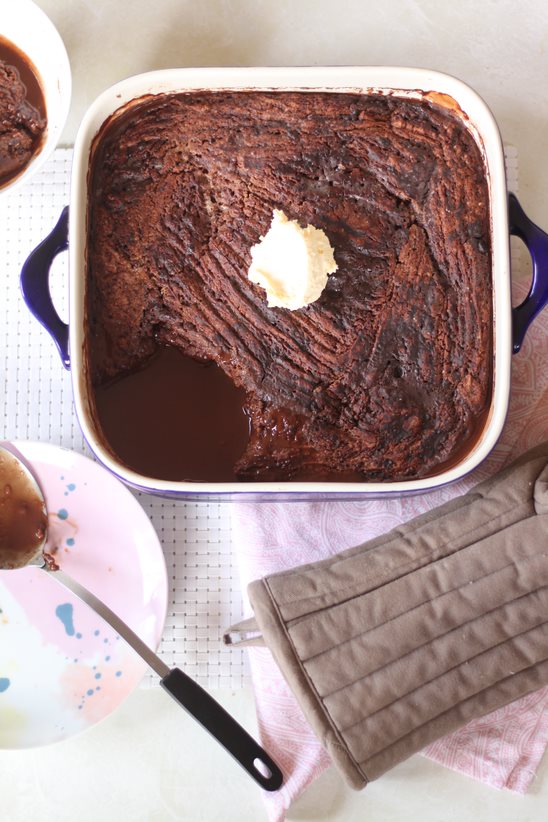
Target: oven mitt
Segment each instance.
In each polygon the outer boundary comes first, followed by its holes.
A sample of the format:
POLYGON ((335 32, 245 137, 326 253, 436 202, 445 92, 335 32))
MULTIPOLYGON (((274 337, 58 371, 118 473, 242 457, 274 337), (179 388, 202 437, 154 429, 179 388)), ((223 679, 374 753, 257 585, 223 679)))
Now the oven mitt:
POLYGON ((323 561, 299 567, 252 582, 247 590, 256 617, 231 628, 224 642, 233 643, 234 632, 259 631, 253 642, 267 645, 300 704, 305 716, 347 782, 358 790, 401 761, 464 724, 548 684, 548 442, 461 497, 439 507, 382 536, 323 561))

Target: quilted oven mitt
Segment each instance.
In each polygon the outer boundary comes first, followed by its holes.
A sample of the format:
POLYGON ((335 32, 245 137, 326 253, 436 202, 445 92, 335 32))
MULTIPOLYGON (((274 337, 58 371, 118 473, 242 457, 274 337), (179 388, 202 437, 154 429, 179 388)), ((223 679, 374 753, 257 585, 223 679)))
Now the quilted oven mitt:
POLYGON ((441 506, 384 535, 328 559, 252 582, 247 590, 256 617, 233 627, 224 640, 231 643, 232 631, 257 629, 261 634, 251 642, 267 644, 312 727, 347 782, 358 790, 410 755, 476 717, 484 715, 548 683, 548 446, 546 442, 463 496, 441 506))

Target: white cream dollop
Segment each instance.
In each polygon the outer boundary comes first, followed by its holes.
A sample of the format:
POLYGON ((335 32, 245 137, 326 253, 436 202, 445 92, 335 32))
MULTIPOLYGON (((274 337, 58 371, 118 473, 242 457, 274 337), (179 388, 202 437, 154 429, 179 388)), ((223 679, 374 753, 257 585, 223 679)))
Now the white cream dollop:
POLYGON ((309 225, 303 229, 297 221, 289 220, 283 211, 274 209, 272 222, 269 231, 251 250, 252 262, 248 272, 249 279, 266 290, 268 306, 273 307, 282 307, 296 310, 317 300, 327 284, 328 276, 337 270, 332 247, 324 231, 309 225))

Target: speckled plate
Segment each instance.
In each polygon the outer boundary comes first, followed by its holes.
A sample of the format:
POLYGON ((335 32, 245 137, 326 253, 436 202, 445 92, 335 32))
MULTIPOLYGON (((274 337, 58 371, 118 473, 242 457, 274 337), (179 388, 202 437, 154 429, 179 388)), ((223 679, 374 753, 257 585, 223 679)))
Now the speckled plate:
MULTIPOLYGON (((59 741, 85 729, 109 715, 138 684, 146 670, 145 664, 95 613, 41 569, 31 568, 0 573, 0 748, 27 748, 59 741)), ((167 576, 162 548, 149 519, 131 492, 105 469, 80 454, 48 444, 13 443, 34 468, 44 491, 49 513, 48 551, 53 551, 61 568, 86 586, 123 618, 150 647, 157 648, 163 630, 167 605, 167 576)))

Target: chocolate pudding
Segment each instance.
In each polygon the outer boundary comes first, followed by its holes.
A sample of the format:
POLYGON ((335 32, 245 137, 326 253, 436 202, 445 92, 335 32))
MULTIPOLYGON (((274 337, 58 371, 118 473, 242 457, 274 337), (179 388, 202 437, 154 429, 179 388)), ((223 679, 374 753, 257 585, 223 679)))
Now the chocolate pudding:
MULTIPOLYGON (((86 316, 88 373, 96 424, 107 447, 125 463, 148 476, 181 480, 404 480, 437 474, 469 449, 481 430, 491 398, 492 310, 490 208, 484 161, 474 138, 458 114, 432 101, 353 93, 204 91, 146 97, 110 119, 94 141, 89 177, 86 316), (211 448, 206 472, 190 464, 152 466, 145 454, 146 428, 141 429, 127 453, 131 406, 124 397, 160 346, 176 348, 181 353, 181 379, 193 397, 201 391, 184 372, 183 357, 216 364, 240 395, 218 401, 218 420, 234 402, 249 418, 235 436, 232 452, 211 448), (332 245, 337 266, 319 299, 297 310, 268 307, 263 288, 247 280, 251 248, 267 233, 275 209, 302 224, 322 229, 332 245), (115 383, 121 415, 116 428, 109 424, 103 398, 115 383)), ((178 409, 166 423, 159 410, 176 402, 169 378, 147 406, 148 432, 170 427, 164 446, 166 457, 206 446, 216 428, 213 417, 200 428, 178 409)))
POLYGON ((0 36, 0 187, 5 185, 21 174, 41 147, 47 124, 45 101, 36 70, 28 57, 13 44, 0 36))

